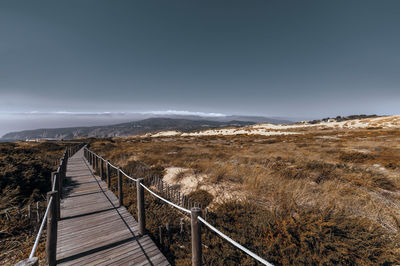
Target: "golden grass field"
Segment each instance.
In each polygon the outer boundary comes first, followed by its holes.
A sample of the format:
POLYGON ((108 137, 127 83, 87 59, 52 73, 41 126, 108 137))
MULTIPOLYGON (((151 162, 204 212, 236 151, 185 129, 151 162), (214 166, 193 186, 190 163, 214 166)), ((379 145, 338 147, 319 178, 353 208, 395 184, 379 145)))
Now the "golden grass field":
MULTIPOLYGON (((400 262, 399 232, 400 228, 400 157, 400 130, 396 128, 370 127, 362 128, 335 128, 302 127, 289 130, 301 134, 268 136, 247 135, 215 136, 202 136, 136 137, 92 140, 90 145, 92 149, 119 166, 131 168, 140 163, 164 176, 164 180, 187 194, 206 191, 213 196, 209 208, 213 221, 241 243, 246 244, 275 264, 321 264, 328 263, 355 264, 396 263, 400 262)), ((221 250, 206 251, 212 256, 221 257, 212 262, 225 263, 255 263, 245 256, 236 254, 233 260, 221 250)), ((171 251, 173 258, 178 265, 187 262, 178 252, 171 251)))
MULTIPOLYGON (((164 181, 208 208, 207 220, 229 236, 275 265, 344 264, 370 265, 374 264, 395 265, 400 263, 400 141, 400 129, 379 123, 362 127, 351 127, 361 122, 346 121, 347 126, 298 126, 281 129, 294 134, 279 135, 280 129, 267 129, 278 135, 237 134, 226 135, 210 134, 187 135, 177 134, 166 136, 162 133, 124 138, 95 138, 87 139, 90 148, 134 177, 161 176, 164 181)), ((39 200, 49 189, 49 177, 64 146, 50 143, 21 143, 1 144, 0 165, 2 191, 1 210, 15 206, 26 209, 26 204, 39 200)), ((173 265, 190 265, 190 220, 184 218, 185 234, 179 232, 181 218, 185 216, 146 193, 146 226, 152 238, 158 243, 160 225, 165 230, 166 222, 170 228, 171 240, 159 245, 173 265)), ((37 225, 32 224, 22 215, 21 219, 1 220, 1 233, 2 264, 12 264, 27 256, 32 245, 37 225)), ((258 265, 254 260, 203 227, 203 260, 206 265, 258 265)), ((131 182, 124 182, 124 204, 136 218, 136 188, 131 182)), ((251 127, 232 131, 239 132, 253 131, 251 127)), ((112 180, 115 192, 116 176, 112 180)), ((38 250, 41 257, 44 245, 38 250)))

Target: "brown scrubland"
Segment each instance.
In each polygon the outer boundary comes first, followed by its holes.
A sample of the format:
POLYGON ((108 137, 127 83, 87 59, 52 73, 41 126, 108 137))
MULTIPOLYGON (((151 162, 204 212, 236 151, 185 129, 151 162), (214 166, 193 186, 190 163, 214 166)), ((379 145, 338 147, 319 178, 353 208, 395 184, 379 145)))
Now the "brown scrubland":
MULTIPOLYGON (((58 143, 49 143, 51 142, 37 143, 18 142, 16 143, 0 143, 0 246, 0 265, 14 265, 15 263, 28 257, 34 242, 39 226, 36 217, 36 202, 39 202, 39 210, 43 214, 45 207, 45 198, 46 194, 50 189, 50 180, 51 172, 56 170, 65 145, 58 143), (27 207, 30 203, 32 207, 32 215, 29 219, 27 207)), ((44 258, 45 238, 44 233, 36 254, 40 258, 44 258)))
MULTIPOLYGON (((400 263, 400 159, 400 130, 395 128, 373 126, 364 128, 335 128, 301 127, 284 130, 299 134, 263 136, 259 135, 169 136, 152 137, 140 136, 125 138, 92 138, 87 140, 91 149, 121 168, 133 177, 145 177, 145 183, 149 185, 148 177, 153 175, 160 176, 164 181, 208 209, 207 221, 238 242, 274 264, 279 265, 354 264, 369 265, 374 264, 395 265, 400 263)), ((41 200, 50 188, 50 173, 54 170, 65 146, 57 143, 21 143, 0 144, 0 165, 1 211, 9 210, 8 218, 2 214, 0 233, 1 263, 8 265, 27 257, 32 246, 37 226, 12 207, 25 211, 27 204, 41 200)), ((181 213, 146 192, 146 228, 173 265, 190 265, 190 220, 181 213), (160 229, 165 237, 160 240, 160 229)), ((203 260, 206 265, 259 265, 256 261, 203 226, 203 260)), ((133 183, 125 179, 124 186, 124 204, 136 218, 136 189, 133 183)), ((116 193, 116 177, 112 176, 112 188, 116 193)), ((37 254, 43 257, 44 241, 37 254)))
MULTIPOLYGON (((90 148, 115 164, 122 167, 135 177, 144 176, 153 173, 163 176, 166 182, 184 192, 209 209, 207 220, 229 236, 271 262, 278 265, 303 264, 396 264, 400 262, 400 159, 400 130, 395 128, 370 127, 353 129, 335 128, 305 128, 292 129, 300 134, 290 135, 260 136, 255 135, 143 137, 96 139, 90 139, 90 148)), ((255 261, 203 227, 204 252, 203 257, 206 264, 257 264, 255 261)), ((147 226, 153 238, 159 242, 159 226, 169 222, 174 239, 179 239, 179 219, 184 216, 147 194, 147 226)), ((179 265, 190 263, 190 242, 181 235, 181 241, 175 241, 163 248, 173 263, 179 265)), ((125 203, 131 212, 135 215, 135 188, 131 185, 124 188, 129 196, 125 203)))

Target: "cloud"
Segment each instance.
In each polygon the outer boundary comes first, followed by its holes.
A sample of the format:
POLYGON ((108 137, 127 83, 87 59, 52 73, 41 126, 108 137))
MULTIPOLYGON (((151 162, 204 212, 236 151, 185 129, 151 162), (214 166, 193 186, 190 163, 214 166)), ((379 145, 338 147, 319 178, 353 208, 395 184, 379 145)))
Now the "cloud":
POLYGON ((62 111, 40 112, 41 111, 19 112, 6 112, 7 114, 28 115, 56 115, 79 116, 99 116, 103 115, 107 116, 114 115, 156 115, 183 115, 181 116, 187 115, 207 117, 224 117, 228 115, 220 113, 196 112, 181 110, 167 110, 165 111, 154 111, 132 112, 84 112, 62 111))
POLYGON ((215 113, 197 112, 186 111, 174 110, 168 110, 166 111, 156 111, 140 112, 141 114, 145 114, 164 115, 193 115, 197 116, 216 117, 223 117, 227 115, 220 113, 215 113))

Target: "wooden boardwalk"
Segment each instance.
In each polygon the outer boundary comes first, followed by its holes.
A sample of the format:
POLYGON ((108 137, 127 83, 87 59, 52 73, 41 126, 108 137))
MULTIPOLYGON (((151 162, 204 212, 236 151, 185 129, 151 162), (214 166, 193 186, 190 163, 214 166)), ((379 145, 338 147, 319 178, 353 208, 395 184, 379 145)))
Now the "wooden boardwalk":
POLYGON ((61 219, 58 223, 57 252, 57 264, 64 265, 170 265, 165 257, 148 235, 138 236, 138 224, 125 207, 119 207, 118 199, 112 192, 107 189, 107 185, 99 177, 94 175, 91 168, 84 158, 82 149, 68 160, 67 175, 68 182, 64 188, 64 197, 61 202, 61 219))

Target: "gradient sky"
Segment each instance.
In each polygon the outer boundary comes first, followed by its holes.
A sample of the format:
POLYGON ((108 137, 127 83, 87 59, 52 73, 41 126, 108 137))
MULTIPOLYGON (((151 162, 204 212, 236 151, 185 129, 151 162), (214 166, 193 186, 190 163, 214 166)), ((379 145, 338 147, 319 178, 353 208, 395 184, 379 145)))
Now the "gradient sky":
POLYGON ((96 1, 35 1, 1 0, 0 5, 0 111, 5 117, 8 112, 55 112, 60 111, 83 112, 123 112, 178 110, 235 114, 313 118, 351 114, 400 114, 400 0, 321 1, 249 1, 192 1, 188 0, 176 1, 96 1))

